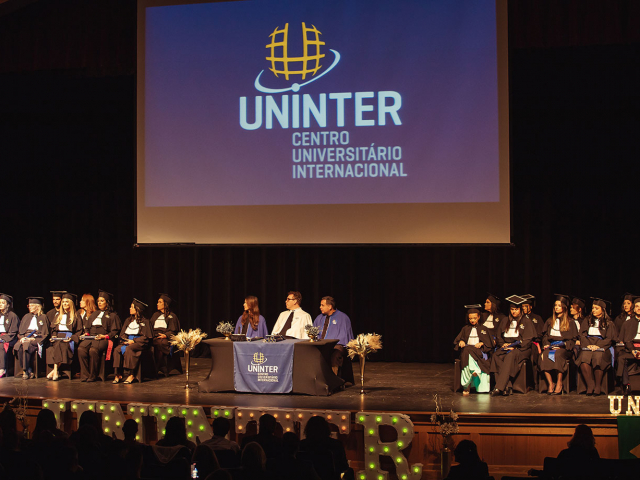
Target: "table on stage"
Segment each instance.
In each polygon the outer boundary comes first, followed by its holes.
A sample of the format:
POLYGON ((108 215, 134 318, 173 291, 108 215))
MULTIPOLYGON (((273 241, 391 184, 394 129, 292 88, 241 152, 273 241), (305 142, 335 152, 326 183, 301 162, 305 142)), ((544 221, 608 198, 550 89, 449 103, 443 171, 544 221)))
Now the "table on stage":
MULTIPOLYGON (((292 371, 292 387, 289 393, 298 393, 312 395, 330 395, 344 384, 344 380, 335 375, 331 368, 331 355, 338 340, 331 339, 312 342, 305 340, 287 340, 275 343, 266 343, 260 340, 253 342, 239 342, 238 349, 244 352, 255 352, 259 355, 266 348, 279 350, 283 352, 291 349, 293 358, 292 371)), ((238 379, 234 372, 237 366, 234 351, 234 342, 220 338, 213 338, 202 342, 210 346, 212 361, 211 370, 207 378, 199 383, 199 391, 204 393, 231 391, 236 391, 236 383, 238 379)), ((261 393, 255 390, 249 390, 257 393, 261 393)))

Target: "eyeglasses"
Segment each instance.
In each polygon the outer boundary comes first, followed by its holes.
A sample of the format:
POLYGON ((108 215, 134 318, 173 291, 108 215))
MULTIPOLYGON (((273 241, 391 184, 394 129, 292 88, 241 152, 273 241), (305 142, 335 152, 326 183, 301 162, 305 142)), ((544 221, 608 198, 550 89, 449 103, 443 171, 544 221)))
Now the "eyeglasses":
POLYGON ((295 301, 295 298, 286 298, 286 301, 295 301))

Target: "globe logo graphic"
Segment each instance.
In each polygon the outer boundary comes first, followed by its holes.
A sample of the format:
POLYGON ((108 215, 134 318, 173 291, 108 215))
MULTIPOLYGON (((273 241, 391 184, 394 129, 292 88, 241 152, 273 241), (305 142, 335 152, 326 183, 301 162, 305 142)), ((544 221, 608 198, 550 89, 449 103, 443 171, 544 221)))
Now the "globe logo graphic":
POLYGON ((257 352, 253 354, 253 359, 252 363, 259 365, 260 365, 266 362, 268 360, 267 359, 262 352, 257 352))
POLYGON ((298 92, 300 88, 322 77, 334 68, 340 60, 340 54, 335 50, 329 49, 334 55, 333 63, 324 70, 321 61, 326 56, 321 49, 326 43, 320 39, 321 32, 313 25, 309 29, 304 22, 301 22, 303 43, 302 56, 289 56, 289 22, 281 29, 276 27, 270 35, 271 42, 265 46, 270 54, 265 58, 270 64, 269 70, 279 79, 283 75, 285 80, 297 80, 304 83, 292 83, 289 87, 276 89, 267 87, 260 83, 260 78, 264 70, 259 73, 254 84, 256 89, 265 93, 281 93, 289 91, 298 92))
POLYGON ((279 74, 283 74, 288 81, 291 75, 300 75, 302 80, 306 79, 307 74, 315 75, 317 71, 321 68, 320 60, 326 56, 321 52, 321 46, 326 44, 319 39, 321 34, 313 24, 311 28, 307 28, 304 22, 302 22, 303 44, 303 56, 299 57, 288 57, 288 40, 289 34, 288 29, 289 25, 287 22, 282 30, 277 28, 270 34, 271 43, 265 46, 270 51, 270 55, 265 59, 271 62, 270 69, 277 78, 279 74))

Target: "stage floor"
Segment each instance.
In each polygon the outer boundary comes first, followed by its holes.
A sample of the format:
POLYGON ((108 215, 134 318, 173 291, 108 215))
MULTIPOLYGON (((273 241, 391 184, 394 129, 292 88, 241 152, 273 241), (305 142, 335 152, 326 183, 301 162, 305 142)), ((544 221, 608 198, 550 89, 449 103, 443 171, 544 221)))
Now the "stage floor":
MULTIPOLYGON (((454 411, 463 414, 481 415, 554 416, 578 415, 583 417, 588 415, 601 416, 609 415, 609 399, 605 395, 598 397, 588 397, 574 393, 560 396, 549 396, 535 392, 492 398, 487 394, 472 394, 468 397, 452 392, 452 380, 453 364, 428 364, 367 362, 365 376, 366 395, 360 395, 360 386, 351 386, 328 397, 320 397, 301 395, 265 395, 238 393, 199 393, 197 387, 190 390, 184 390, 185 376, 179 375, 127 385, 114 385, 110 382, 83 383, 78 379, 53 382, 43 378, 28 380, 12 377, 0 379, 0 396, 3 402, 19 395, 28 397, 32 405, 45 398, 55 398, 110 401, 122 403, 182 404, 216 406, 311 409, 413 413, 434 412, 433 394, 438 394, 446 410, 453 404, 454 411)), ((204 379, 209 372, 211 359, 205 358, 192 359, 190 376, 192 385, 204 379)), ((359 372, 359 365, 354 363, 354 373, 359 372)))

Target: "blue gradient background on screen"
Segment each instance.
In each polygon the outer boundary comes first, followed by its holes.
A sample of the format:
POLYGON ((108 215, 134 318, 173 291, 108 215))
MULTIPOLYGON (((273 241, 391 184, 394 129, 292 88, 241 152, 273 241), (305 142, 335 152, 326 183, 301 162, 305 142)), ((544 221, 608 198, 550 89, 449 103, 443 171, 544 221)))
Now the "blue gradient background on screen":
MULTIPOLYGON (((156 7, 146 9, 145 96, 145 206, 184 206, 495 202, 499 201, 498 111, 495 3, 487 0, 457 1, 392 1, 368 0, 280 1, 257 0, 253 1, 156 7), (247 121, 254 121, 254 97, 260 95, 267 96, 253 88, 257 74, 264 69, 261 84, 278 89, 302 80, 277 79, 267 68, 269 34, 289 22, 289 56, 302 53, 301 21, 317 27, 324 42, 321 74, 333 62, 332 48, 342 55, 339 64, 323 77, 299 90, 298 95, 310 94, 317 105, 320 92, 327 94, 327 128, 319 128, 312 117, 311 128, 283 129, 274 118, 273 129, 244 130, 239 123, 239 98, 248 97, 247 121), (400 146, 405 177, 292 179, 292 134, 298 131, 349 131, 349 146, 400 146), (402 96, 402 107, 398 112, 403 125, 394 125, 388 114, 386 126, 354 126, 354 92, 394 90, 402 96), (328 93, 352 92, 353 97, 345 102, 345 127, 336 127, 335 100, 329 100, 328 93)), ((377 108, 363 117, 377 119, 377 108)), ((366 104, 377 104, 377 98, 364 100, 366 104)), ((272 94, 279 106, 282 94, 272 94)))

